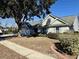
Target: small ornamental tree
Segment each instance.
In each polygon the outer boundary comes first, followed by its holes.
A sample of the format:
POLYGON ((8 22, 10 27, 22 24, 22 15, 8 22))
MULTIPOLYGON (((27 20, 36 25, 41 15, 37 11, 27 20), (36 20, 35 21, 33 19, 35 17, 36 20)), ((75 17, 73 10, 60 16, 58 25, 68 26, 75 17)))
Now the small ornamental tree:
POLYGON ((45 14, 49 14, 50 13, 49 9, 51 5, 55 3, 56 0, 0 0, 0 17, 3 18, 7 18, 11 17, 15 18, 15 22, 17 23, 19 30, 20 28, 20 24, 21 26, 20 22, 23 21, 30 20, 34 17, 32 16, 36 16, 40 18, 40 17, 42 14, 44 18, 45 14), (20 19, 24 18, 23 19, 23 20, 20 19))

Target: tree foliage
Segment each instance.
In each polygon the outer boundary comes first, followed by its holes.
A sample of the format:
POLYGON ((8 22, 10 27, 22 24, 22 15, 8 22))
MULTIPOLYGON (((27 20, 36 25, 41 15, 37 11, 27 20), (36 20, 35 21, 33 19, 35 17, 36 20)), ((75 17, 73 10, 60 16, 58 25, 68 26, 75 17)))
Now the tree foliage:
POLYGON ((40 17, 40 15, 43 15, 43 18, 45 14, 49 14, 50 13, 49 9, 51 5, 55 3, 56 0, 0 0, 0 17, 5 18, 14 17, 17 24, 19 24, 19 23, 23 17, 23 20, 23 21, 32 19, 33 15, 34 16, 40 17), (23 16, 23 14, 24 15, 24 19, 23 16))

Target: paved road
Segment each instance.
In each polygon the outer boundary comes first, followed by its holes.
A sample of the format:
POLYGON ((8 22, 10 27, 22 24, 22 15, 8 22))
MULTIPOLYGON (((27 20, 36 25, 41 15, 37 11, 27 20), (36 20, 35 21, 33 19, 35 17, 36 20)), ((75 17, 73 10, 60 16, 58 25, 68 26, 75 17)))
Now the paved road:
POLYGON ((11 42, 7 40, 3 40, 5 41, 0 41, 0 45, 1 44, 16 52, 21 55, 27 57, 29 59, 56 59, 50 56, 46 55, 45 55, 39 52, 26 48, 15 43, 11 42))

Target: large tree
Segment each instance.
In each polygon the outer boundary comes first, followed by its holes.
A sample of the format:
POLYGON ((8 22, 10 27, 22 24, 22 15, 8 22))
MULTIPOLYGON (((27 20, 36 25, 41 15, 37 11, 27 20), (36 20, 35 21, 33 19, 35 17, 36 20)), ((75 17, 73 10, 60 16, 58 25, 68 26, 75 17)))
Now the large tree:
POLYGON ((49 14, 50 13, 49 9, 51 5, 55 3, 56 0, 0 0, 0 16, 1 18, 5 18, 14 17, 15 18, 15 22, 16 22, 20 30, 20 25, 19 25, 22 20, 21 20, 23 17, 23 21, 29 20, 33 18, 33 16, 36 16, 40 18, 41 15, 43 15, 43 18, 45 14, 49 14))

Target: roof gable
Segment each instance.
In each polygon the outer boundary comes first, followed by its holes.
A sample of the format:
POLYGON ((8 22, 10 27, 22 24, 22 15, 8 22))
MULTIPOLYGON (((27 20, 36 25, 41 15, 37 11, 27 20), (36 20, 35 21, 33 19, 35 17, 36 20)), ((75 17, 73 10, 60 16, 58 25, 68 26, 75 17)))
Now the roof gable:
POLYGON ((65 23, 61 18, 54 16, 49 15, 46 17, 45 18, 42 24, 44 26, 57 26, 66 25, 66 21, 65 23))

